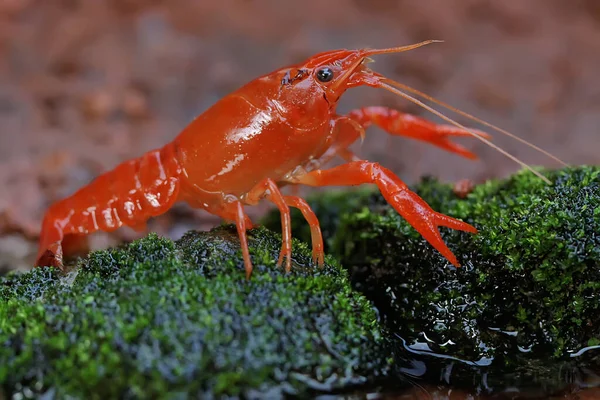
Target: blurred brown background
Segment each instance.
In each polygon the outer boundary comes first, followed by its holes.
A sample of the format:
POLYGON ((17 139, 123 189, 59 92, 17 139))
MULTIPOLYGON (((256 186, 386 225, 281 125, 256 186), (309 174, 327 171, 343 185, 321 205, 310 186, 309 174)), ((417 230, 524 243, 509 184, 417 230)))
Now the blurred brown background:
MULTIPOLYGON (((252 0, 0 0, 0 229, 0 268, 28 268, 43 212, 52 201, 69 194, 119 162, 169 142, 194 117, 224 95, 257 76, 320 51, 342 48, 399 46, 427 39, 441 39, 446 41, 407 53, 378 57, 372 68, 516 133, 573 164, 600 162, 600 86, 597 73, 600 62, 600 3, 596 0, 486 0, 306 0, 302 1, 252 0)), ((470 162, 425 144, 401 138, 392 138, 372 128, 359 152, 361 156, 384 164, 409 183, 428 173, 450 182, 467 177, 478 181, 515 172, 519 166, 476 140, 461 141, 482 156, 482 161, 470 162)), ((361 105, 390 105, 441 121, 382 90, 360 88, 347 93, 340 106, 342 111, 361 105)), ((151 224, 151 229, 176 237, 189 228, 208 228, 218 220, 181 208, 151 224)), ((513 140, 495 134, 495 142, 530 164, 557 166, 551 160, 513 140)))

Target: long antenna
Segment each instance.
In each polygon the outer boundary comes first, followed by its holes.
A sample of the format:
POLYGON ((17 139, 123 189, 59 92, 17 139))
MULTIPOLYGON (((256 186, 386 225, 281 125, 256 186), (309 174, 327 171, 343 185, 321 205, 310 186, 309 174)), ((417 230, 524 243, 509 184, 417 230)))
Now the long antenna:
POLYGON ((546 182, 546 183, 551 184, 549 180, 540 173, 536 171, 530 166, 509 153, 473 131, 425 104, 419 100, 384 82, 380 82, 381 87, 418 105, 429 111, 448 122, 469 133, 473 136, 485 143, 519 164, 523 167, 527 169, 546 182))
POLYGON ((407 85, 397 82, 384 77, 383 81, 391 85, 422 97, 445 108, 455 112, 474 121, 482 124, 496 131, 506 135, 540 152, 551 158, 564 166, 569 166, 569 165, 547 151, 505 130, 483 120, 436 99, 407 85))

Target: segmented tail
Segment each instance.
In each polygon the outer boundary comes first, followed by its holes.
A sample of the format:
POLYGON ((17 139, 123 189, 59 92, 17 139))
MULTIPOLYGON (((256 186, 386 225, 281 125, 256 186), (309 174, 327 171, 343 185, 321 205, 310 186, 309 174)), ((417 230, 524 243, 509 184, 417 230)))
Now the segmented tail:
POLYGON ((124 162, 112 170, 101 175, 71 196, 52 205, 47 212, 43 221, 36 266, 50 265, 62 267, 63 250, 67 255, 77 247, 81 247, 86 241, 86 235, 99 231, 111 232, 123 226, 128 226, 136 230, 144 230, 147 219, 164 213, 177 201, 180 184, 180 176, 182 169, 177 156, 176 143, 170 143, 162 148, 151 151, 138 158, 124 162))

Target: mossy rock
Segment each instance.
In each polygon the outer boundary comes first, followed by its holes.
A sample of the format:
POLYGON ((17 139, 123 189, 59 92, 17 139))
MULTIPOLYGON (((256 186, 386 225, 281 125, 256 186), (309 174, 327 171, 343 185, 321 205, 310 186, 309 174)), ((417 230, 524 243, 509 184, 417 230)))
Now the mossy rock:
POLYGON ((330 257, 322 270, 312 264, 310 249, 299 241, 294 241, 293 272, 287 275, 275 266, 281 243, 280 237, 262 228, 248 231, 255 270, 250 281, 246 280, 235 227, 224 226, 207 233, 190 232, 177 242, 151 235, 121 248, 91 253, 75 270, 65 276, 50 268, 40 268, 21 275, 14 274, 0 279, 0 384, 6 397, 35 397, 45 394, 53 398, 119 398, 212 397, 231 396, 251 398, 343 391, 377 382, 389 373, 391 349, 384 340, 374 309, 364 297, 352 291, 345 271, 330 257))
MULTIPOLYGON (((354 287, 364 293, 378 308, 387 326, 400 337, 399 345, 416 358, 427 362, 429 378, 435 381, 449 379, 454 383, 461 381, 485 391, 501 390, 512 385, 542 387, 566 385, 586 367, 600 368, 600 210, 600 167, 582 166, 552 171, 539 169, 553 182, 549 185, 525 170, 503 180, 493 180, 478 186, 463 200, 454 193, 452 186, 428 177, 412 188, 435 210, 470 223, 480 230, 477 235, 441 228, 442 236, 463 266, 457 270, 434 249, 375 191, 358 193, 359 203, 343 209, 337 202, 353 197, 353 191, 317 195, 309 200, 326 226, 330 253, 349 269, 354 287)), ((305 231, 299 230, 294 236, 309 240, 305 231)), ((301 217, 295 213, 296 225, 303 224, 301 217)))

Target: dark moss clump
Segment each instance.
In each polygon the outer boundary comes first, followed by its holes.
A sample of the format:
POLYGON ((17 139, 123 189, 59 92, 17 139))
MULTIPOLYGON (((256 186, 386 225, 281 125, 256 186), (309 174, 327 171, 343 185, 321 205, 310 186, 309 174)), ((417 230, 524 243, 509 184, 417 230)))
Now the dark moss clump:
POLYGON ((81 398, 151 398, 175 396, 242 396, 249 397, 340 390, 375 380, 388 372, 390 351, 384 344, 374 310, 364 297, 351 291, 346 272, 330 259, 322 271, 311 264, 309 249, 302 243, 294 242, 294 269, 290 276, 275 267, 281 239, 264 229, 250 230, 249 236, 255 269, 251 281, 245 279, 235 228, 221 227, 207 233, 189 233, 177 243, 151 235, 122 248, 91 253, 78 270, 64 277, 52 269, 37 269, 30 273, 2 278, 0 282, 0 383, 6 396, 21 394, 27 397, 45 392, 59 398, 70 396, 81 398))
MULTIPOLYGON (((395 330, 410 350, 425 350, 418 357, 433 353, 466 361, 478 369, 488 366, 504 373, 497 385, 509 385, 513 382, 505 375, 518 370, 520 382, 533 382, 556 372, 547 368, 561 363, 600 364, 597 350, 585 351, 600 344, 600 167, 580 167, 543 172, 554 184, 549 186, 529 172, 521 172, 505 180, 491 181, 476 187, 466 199, 458 199, 450 186, 427 178, 414 188, 435 210, 471 223, 480 230, 478 236, 441 228, 442 236, 464 266, 456 270, 375 192, 359 206, 341 215, 327 214, 327 219, 339 221, 334 238, 330 239, 331 251, 351 273, 353 284, 374 301, 390 328, 395 330)), ((562 371, 564 381, 572 379, 573 368, 562 371)), ((310 202, 324 204, 331 199, 323 197, 310 202)), ((555 374, 548 379, 561 380, 555 374)), ((487 375, 489 385, 493 376, 487 375)))

